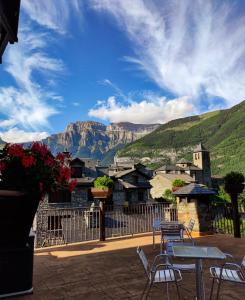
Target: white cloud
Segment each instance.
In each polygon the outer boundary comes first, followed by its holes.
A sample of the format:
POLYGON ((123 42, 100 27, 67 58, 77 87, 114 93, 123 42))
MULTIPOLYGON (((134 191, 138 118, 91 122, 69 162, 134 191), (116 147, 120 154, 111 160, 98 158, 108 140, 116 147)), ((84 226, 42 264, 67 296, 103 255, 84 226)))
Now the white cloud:
POLYGON ((89 116, 98 118, 112 122, 119 122, 126 121, 139 124, 143 124, 164 123, 177 118, 183 117, 188 115, 194 111, 194 106, 188 102, 189 98, 187 97, 182 97, 167 101, 165 97, 155 97, 155 101, 149 100, 142 100, 141 102, 137 102, 133 101, 128 104, 124 104, 117 102, 115 97, 113 96, 108 98, 106 102, 101 102, 97 103, 97 107, 89 110, 89 116))
POLYGON ((66 34, 68 30, 68 25, 70 20, 70 16, 75 14, 79 15, 80 20, 82 17, 81 9, 82 1, 78 0, 40 0, 36 1, 30 0, 22 0, 21 4, 24 11, 28 14, 32 21, 36 22, 40 25, 53 30, 61 34, 66 34))
POLYGON ((73 0, 35 1, 23 0, 21 4, 21 9, 19 31, 19 43, 8 48, 5 54, 5 61, 4 68, 14 79, 16 84, 7 86, 0 87, 0 109, 1 113, 0 126, 6 133, 2 132, 2 136, 9 140, 13 139, 17 141, 28 140, 32 138, 39 139, 48 133, 41 130, 44 128, 50 128, 49 122, 49 118, 53 115, 58 113, 58 109, 62 106, 63 97, 53 90, 56 85, 57 78, 65 74, 66 71, 62 60, 50 56, 48 50, 56 40, 56 36, 46 29, 51 29, 59 34, 64 34, 68 32, 69 21, 71 17, 74 17, 74 13, 81 15, 80 9, 81 5, 80 0, 73 0), (41 26, 38 27, 33 23, 37 23, 41 26))
MULTIPOLYGON (((221 97, 225 99, 227 104, 231 105, 239 102, 244 98, 245 92, 245 42, 245 18, 235 10, 235 4, 227 1, 198 0, 200 1, 186 0, 165 1, 153 0, 146 1, 140 0, 125 0, 121 1, 113 0, 91 0, 94 9, 107 12, 114 16, 131 41, 135 52, 136 57, 128 57, 127 61, 137 64, 151 78, 162 88, 170 91, 178 96, 189 95, 194 99, 204 95, 221 97)), ((208 102, 212 105, 212 97, 208 102)))
POLYGON ((47 102, 55 96, 45 88, 45 91, 35 79, 34 72, 41 74, 44 77, 52 78, 53 75, 63 72, 63 65, 61 61, 47 56, 44 50, 46 44, 45 40, 45 35, 39 34, 34 35, 26 26, 19 32, 20 40, 18 46, 13 46, 8 49, 5 66, 7 72, 12 75, 12 76, 16 82, 16 86, 0 87, 0 108, 1 112, 7 119, 0 121, 0 125, 7 129, 13 126, 19 126, 26 129, 37 129, 42 126, 49 127, 48 118, 58 112, 56 110, 52 105, 47 102))
POLYGON ((45 132, 29 132, 22 130, 19 129, 15 127, 10 129, 9 130, 4 132, 0 132, 0 136, 5 142, 12 143, 21 143, 35 141, 39 141, 47 137, 49 133, 45 132))

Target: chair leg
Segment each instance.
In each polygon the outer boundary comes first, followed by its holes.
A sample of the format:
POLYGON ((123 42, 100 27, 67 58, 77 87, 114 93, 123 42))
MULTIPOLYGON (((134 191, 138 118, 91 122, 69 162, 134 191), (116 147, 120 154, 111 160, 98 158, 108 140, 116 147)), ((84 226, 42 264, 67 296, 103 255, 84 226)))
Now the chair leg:
POLYGON ((179 286, 177 282, 178 281, 175 282, 178 296, 179 300, 181 300, 181 295, 179 290, 179 286))
POLYGON ((216 300, 218 300, 219 296, 220 289, 221 283, 222 280, 219 280, 218 283, 217 293, 216 296, 216 300))
POLYGON ((141 296, 141 298, 139 299, 143 300, 144 296, 145 293, 149 284, 150 283, 148 279, 147 280, 142 293, 141 296))
POLYGON ((167 294, 167 300, 169 300, 169 284, 167 282, 166 286, 167 294))
POLYGON ((210 300, 212 300, 213 289, 215 280, 215 278, 213 277, 211 289, 210 296, 210 300))
POLYGON ((149 286, 147 290, 145 295, 145 299, 149 298, 148 297, 148 295, 153 284, 153 281, 151 281, 149 286))

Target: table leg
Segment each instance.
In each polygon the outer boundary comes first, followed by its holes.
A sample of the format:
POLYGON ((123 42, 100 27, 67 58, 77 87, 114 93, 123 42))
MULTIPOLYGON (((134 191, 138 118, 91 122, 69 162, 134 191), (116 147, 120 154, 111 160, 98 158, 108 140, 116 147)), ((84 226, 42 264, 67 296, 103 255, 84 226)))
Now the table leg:
POLYGON ((153 227, 153 249, 155 249, 155 229, 153 227))
POLYGON ((203 283, 202 266, 202 260, 200 259, 196 259, 196 292, 197 300, 205 300, 205 297, 203 283))

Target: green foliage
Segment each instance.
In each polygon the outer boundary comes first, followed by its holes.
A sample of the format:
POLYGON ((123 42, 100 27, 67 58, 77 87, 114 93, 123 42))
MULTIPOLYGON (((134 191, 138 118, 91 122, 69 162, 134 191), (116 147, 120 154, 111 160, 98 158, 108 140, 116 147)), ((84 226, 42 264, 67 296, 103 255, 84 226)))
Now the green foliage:
POLYGON ((243 184, 244 182, 244 176, 243 174, 238 172, 233 172, 233 171, 229 173, 224 177, 225 185, 230 184, 243 184))
POLYGON ((172 184, 173 187, 182 187, 186 185, 186 182, 184 180, 180 179, 175 179, 172 184))
POLYGON ((163 198, 167 200, 167 201, 172 203, 175 204, 176 202, 175 196, 173 195, 171 190, 170 189, 166 189, 163 195, 163 198))
POLYGON ((105 175, 100 177, 99 178, 98 176, 94 182, 94 187, 99 188, 112 188, 113 186, 113 180, 109 177, 105 175))
POLYGON ((240 194, 238 198, 238 202, 242 204, 245 204, 245 188, 244 191, 240 194))
POLYGON ((219 189, 218 194, 214 196, 213 195, 213 200, 216 202, 220 202, 218 203, 222 202, 229 203, 231 202, 230 195, 227 193, 226 192, 223 186, 222 185, 219 189))
POLYGON ((157 128, 156 130, 140 139, 128 145, 120 151, 119 156, 128 156, 140 158, 144 157, 148 157, 152 158, 151 164, 155 158, 162 159, 158 166, 163 165, 168 156, 163 154, 175 151, 178 155, 177 159, 183 157, 190 159, 193 151, 193 147, 201 141, 210 152, 211 160, 212 174, 217 174, 224 175, 231 171, 242 172, 245 176, 245 100, 239 104, 229 109, 214 112, 202 115, 179 119, 171 121, 157 128))

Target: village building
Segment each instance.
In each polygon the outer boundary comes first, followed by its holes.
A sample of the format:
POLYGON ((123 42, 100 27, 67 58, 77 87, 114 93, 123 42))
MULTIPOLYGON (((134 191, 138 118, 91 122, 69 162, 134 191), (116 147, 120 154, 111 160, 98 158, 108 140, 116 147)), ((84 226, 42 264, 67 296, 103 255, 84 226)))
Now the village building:
POLYGON ((193 155, 193 162, 189 161, 183 158, 178 161, 175 165, 164 165, 154 171, 154 176, 151 182, 152 187, 151 191, 151 195, 154 199, 163 197, 164 192, 168 189, 172 189, 172 184, 175 179, 180 179, 188 183, 196 182, 196 183, 205 185, 212 188, 211 174, 210 159, 209 151, 200 143, 194 148, 193 155))

